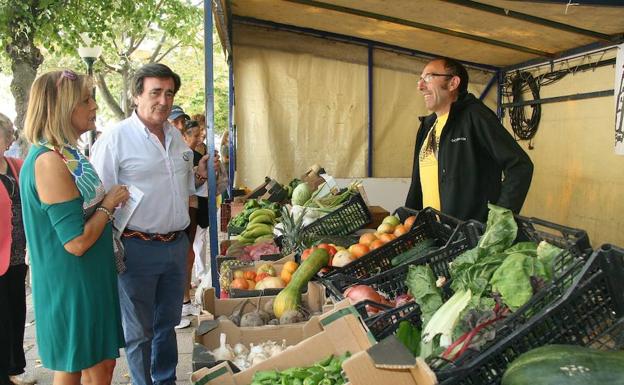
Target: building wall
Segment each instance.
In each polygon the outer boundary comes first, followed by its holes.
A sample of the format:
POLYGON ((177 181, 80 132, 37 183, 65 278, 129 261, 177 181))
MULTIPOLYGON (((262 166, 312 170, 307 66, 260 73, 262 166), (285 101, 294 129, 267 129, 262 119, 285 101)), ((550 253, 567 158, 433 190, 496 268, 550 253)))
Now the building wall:
MULTIPOLYGON (((624 191, 624 156, 614 155, 614 97, 602 97, 591 99, 543 104, 541 119, 537 133, 532 143, 533 149, 528 149, 528 142, 520 142, 535 164, 534 179, 521 214, 587 230, 594 248, 606 242, 624 245, 624 200, 621 196, 624 191)), ((540 96, 543 98, 610 89, 614 86, 614 68, 609 66, 567 76, 554 84, 542 87, 540 96)), ((506 127, 510 127, 509 121, 505 120, 506 127)))

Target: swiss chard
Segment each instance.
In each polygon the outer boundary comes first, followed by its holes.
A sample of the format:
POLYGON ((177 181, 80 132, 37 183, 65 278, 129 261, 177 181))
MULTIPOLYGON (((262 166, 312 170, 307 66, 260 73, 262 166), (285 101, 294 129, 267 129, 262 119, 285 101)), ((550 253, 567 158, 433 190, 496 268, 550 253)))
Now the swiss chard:
POLYGON ((431 268, 427 265, 410 265, 406 280, 406 285, 414 299, 419 305, 422 315, 421 317, 423 324, 426 324, 436 311, 442 306, 443 302, 441 291, 436 285, 436 279, 431 268))

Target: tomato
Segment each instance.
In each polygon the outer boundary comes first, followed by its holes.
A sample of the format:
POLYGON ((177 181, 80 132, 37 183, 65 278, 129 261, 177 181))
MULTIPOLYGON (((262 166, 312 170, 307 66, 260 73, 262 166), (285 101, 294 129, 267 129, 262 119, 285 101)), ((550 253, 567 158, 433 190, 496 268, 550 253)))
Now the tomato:
POLYGON ((310 253, 317 249, 317 247, 313 247, 306 249, 302 252, 301 257, 301 261, 303 261, 307 259, 310 253))
POLYGON ((331 245, 324 243, 322 243, 318 245, 318 248, 321 248, 327 250, 331 258, 332 257, 336 254, 337 251, 335 247, 331 245))
POLYGON ((256 283, 261 281, 263 279, 267 277, 268 277, 272 276, 266 272, 261 272, 257 274, 254 280, 255 280, 256 283))
POLYGON ((252 271, 246 271, 245 270, 243 279, 244 277, 247 280, 255 280, 256 274, 256 272, 252 271))

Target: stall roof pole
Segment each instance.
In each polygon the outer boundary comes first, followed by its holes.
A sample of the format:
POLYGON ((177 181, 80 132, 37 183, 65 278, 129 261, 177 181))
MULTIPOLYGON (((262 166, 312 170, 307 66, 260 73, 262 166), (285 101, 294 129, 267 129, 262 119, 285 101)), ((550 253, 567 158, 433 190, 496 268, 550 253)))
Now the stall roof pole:
POLYGON ((449 29, 398 18, 352 8, 326 3, 314 0, 286 0, 286 1, 329 10, 336 12, 344 13, 405 26, 423 30, 431 31, 447 35, 466 39, 490 45, 507 48, 513 50, 543 57, 551 57, 554 55, 548 52, 539 50, 481 36, 473 35, 459 31, 449 29))
MULTIPOLYGON (((438 57, 438 55, 380 42, 361 38, 308 28, 284 24, 247 17, 232 15, 234 21, 241 24, 271 28, 277 30, 303 34, 315 37, 323 38, 336 41, 366 46, 372 45, 375 48, 412 56, 424 59, 432 59, 438 57)), ((480 63, 465 61, 459 61, 468 67, 484 71, 493 72, 498 71, 499 67, 480 63)))
POLYGON ((368 49, 368 158, 367 177, 373 177, 373 147, 374 143, 373 130, 374 126, 373 117, 374 102, 373 93, 373 72, 374 68, 373 57, 373 46, 369 44, 368 49))
POLYGON ((524 21, 539 25, 561 30, 605 41, 613 41, 618 39, 618 36, 612 36, 598 32, 581 28, 551 20, 542 18, 508 9, 503 8, 468 0, 442 0, 442 1, 461 6, 515 19, 524 21))
POLYGON ((215 171, 213 167, 215 150, 214 135, 214 79, 213 56, 213 35, 212 0, 204 0, 204 31, 205 75, 205 95, 206 129, 207 132, 206 139, 207 152, 209 156, 208 163, 208 207, 210 228, 209 231, 211 272, 212 284, 218 297, 220 291, 216 259, 218 252, 218 239, 217 235, 218 227, 216 208, 216 178, 215 171))
POLYGON ((228 197, 233 200, 233 186, 235 174, 236 155, 235 146, 235 138, 233 118, 233 109, 235 101, 234 96, 234 82, 233 59, 231 56, 228 61, 228 73, 229 77, 228 79, 229 83, 228 92, 228 121, 229 123, 228 128, 229 132, 228 136, 229 160, 228 174, 229 178, 228 187, 228 197))

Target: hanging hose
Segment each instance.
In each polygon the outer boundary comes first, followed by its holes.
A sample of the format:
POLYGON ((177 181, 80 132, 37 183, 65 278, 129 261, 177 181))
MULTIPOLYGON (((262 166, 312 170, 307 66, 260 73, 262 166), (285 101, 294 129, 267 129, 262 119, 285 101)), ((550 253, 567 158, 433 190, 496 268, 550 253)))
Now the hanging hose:
MULTIPOLYGON (((541 116, 541 104, 530 104, 531 112, 530 118, 527 118, 525 113, 526 109, 525 106, 512 107, 510 111, 510 119, 512 128, 515 135, 522 140, 531 140, 535 135, 537 131, 541 116)), ((527 89, 531 91, 533 100, 538 100, 540 96, 539 92, 540 86, 537 80, 528 72, 519 72, 511 79, 511 90, 512 102, 519 102, 523 101, 523 94, 527 89)))

